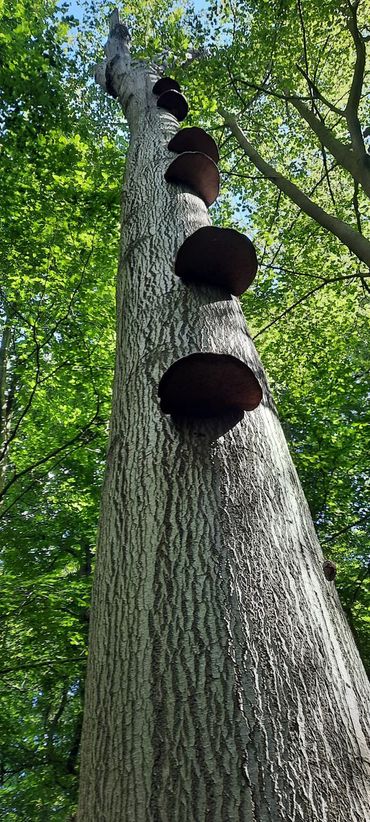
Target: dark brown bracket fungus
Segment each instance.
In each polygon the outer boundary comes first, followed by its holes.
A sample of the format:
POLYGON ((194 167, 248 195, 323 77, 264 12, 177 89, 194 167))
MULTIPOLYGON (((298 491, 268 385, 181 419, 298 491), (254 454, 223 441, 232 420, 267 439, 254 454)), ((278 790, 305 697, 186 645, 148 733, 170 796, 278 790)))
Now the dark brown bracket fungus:
POLYGON ((212 417, 222 415, 232 411, 251 411, 258 406, 262 398, 262 388, 252 370, 242 361, 231 355, 208 353, 195 353, 174 362, 161 378, 158 389, 161 410, 166 414, 197 417, 212 417))
POLYGON ((335 579, 336 575, 337 572, 335 563, 329 560, 325 560, 323 564, 323 570, 325 578, 329 581, 333 581, 335 579))
POLYGON ((219 163, 219 153, 217 145, 211 136, 201 128, 197 127, 190 127, 179 130, 171 140, 168 145, 169 150, 178 153, 189 151, 195 151, 203 153, 209 156, 215 163, 219 163))
POLYGON ((219 193, 220 179, 219 172, 217 166, 211 158, 200 152, 186 152, 176 157, 168 168, 165 174, 166 181, 171 183, 182 184, 188 187, 201 197, 207 206, 210 206, 216 199, 219 193))
POLYGON ((157 103, 157 107, 165 109, 175 116, 179 122, 180 122, 186 118, 188 111, 188 104, 185 97, 179 92, 173 89, 169 89, 161 94, 158 98, 157 103))
POLYGON ((177 81, 170 77, 165 76, 157 80, 152 89, 154 94, 159 95, 171 89, 175 90, 179 92, 181 91, 180 85, 177 81))
POLYGON ((177 254, 175 265, 175 273, 185 281, 193 282, 206 283, 227 289, 230 293, 239 296, 250 286, 257 272, 257 258, 253 244, 246 236, 232 229, 209 226, 204 226, 197 230, 184 241, 177 254))

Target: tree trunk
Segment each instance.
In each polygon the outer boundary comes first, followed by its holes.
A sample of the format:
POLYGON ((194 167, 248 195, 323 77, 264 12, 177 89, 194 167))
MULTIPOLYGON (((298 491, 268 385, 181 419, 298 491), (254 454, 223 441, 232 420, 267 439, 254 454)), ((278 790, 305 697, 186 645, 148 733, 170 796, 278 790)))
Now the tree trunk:
POLYGON ((123 194, 121 254, 117 294, 117 351, 109 450, 102 503, 91 620, 78 819, 82 822, 209 822, 364 821, 370 813, 366 792, 368 684, 334 587, 323 575, 321 554, 306 503, 295 472, 257 354, 246 329, 239 301, 219 289, 186 285, 173 274, 174 259, 183 240, 210 221, 205 204, 191 191, 165 182, 164 174, 173 157, 166 145, 179 126, 172 115, 158 108, 151 88, 157 77, 141 64, 129 62, 126 43, 117 27, 108 42, 107 56, 120 55, 109 71, 109 86, 117 91, 130 125, 131 136, 123 194), (157 390, 160 377, 175 360, 195 351, 231 353, 250 365, 265 389, 262 404, 237 423, 230 415, 219 419, 176 421, 160 412, 157 390))
POLYGON ((12 406, 14 394, 14 388, 15 378, 14 374, 9 380, 9 368, 10 350, 12 334, 12 327, 10 318, 7 315, 4 319, 2 333, 0 343, 0 498, 4 489, 7 463, 7 441, 9 433, 12 406))

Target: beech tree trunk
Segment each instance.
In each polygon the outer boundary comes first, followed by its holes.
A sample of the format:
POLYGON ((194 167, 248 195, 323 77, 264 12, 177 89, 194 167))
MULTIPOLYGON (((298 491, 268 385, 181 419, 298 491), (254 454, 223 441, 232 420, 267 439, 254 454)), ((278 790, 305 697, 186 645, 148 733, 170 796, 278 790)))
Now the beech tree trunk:
POLYGON ((115 26, 108 42, 109 80, 125 110, 131 133, 123 193, 121 250, 117 292, 117 351, 109 450, 103 494, 92 608, 78 815, 80 822, 325 822, 363 822, 370 817, 370 802, 367 792, 369 687, 334 586, 323 577, 322 558, 305 498, 290 457, 258 355, 249 336, 238 299, 211 287, 186 285, 174 275, 174 259, 184 239, 211 221, 202 200, 188 189, 164 182, 164 174, 173 157, 166 145, 179 126, 173 115, 157 107, 152 88, 157 76, 142 64, 130 62, 124 28, 115 26), (231 417, 177 422, 160 411, 157 393, 159 380, 174 360, 198 351, 234 354, 249 365, 263 385, 264 397, 260 406, 237 422, 231 417))

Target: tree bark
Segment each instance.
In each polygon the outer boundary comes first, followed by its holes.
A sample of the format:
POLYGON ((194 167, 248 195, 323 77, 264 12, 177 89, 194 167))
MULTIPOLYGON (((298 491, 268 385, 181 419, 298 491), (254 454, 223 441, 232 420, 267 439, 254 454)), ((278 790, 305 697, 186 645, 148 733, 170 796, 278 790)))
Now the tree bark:
POLYGON ((106 53, 119 55, 110 67, 109 82, 126 111, 131 133, 123 193, 121 250, 117 290, 117 350, 109 449, 102 501, 92 609, 78 816, 79 822, 282 822, 303 820, 307 822, 363 822, 370 812, 366 788, 369 687, 333 584, 326 581, 322 571, 322 556, 257 353, 248 334, 239 302, 220 289, 184 285, 174 274, 174 259, 184 239, 210 221, 205 205, 193 192, 165 182, 164 174, 173 157, 166 145, 179 126, 172 115, 157 108, 152 89, 156 76, 142 64, 130 62, 125 39, 114 26, 106 53), (263 403, 237 423, 230 415, 219 419, 176 421, 160 412, 157 390, 160 377, 176 359, 196 351, 231 353, 251 366, 264 388, 263 403))

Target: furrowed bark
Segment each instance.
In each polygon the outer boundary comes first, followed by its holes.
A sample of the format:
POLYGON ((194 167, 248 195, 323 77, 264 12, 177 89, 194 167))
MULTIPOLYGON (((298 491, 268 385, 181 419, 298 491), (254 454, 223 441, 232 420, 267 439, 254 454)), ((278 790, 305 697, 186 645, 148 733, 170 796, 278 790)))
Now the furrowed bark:
POLYGON ((263 175, 292 200, 303 211, 320 225, 335 236, 353 253, 370 268, 370 242, 362 235, 346 223, 325 211, 315 203, 294 184, 272 166, 266 162, 248 140, 237 123, 236 117, 220 107, 219 111, 226 124, 248 157, 263 175))
MULTIPOLYGON (((289 455, 259 358, 248 334, 238 300, 220 290, 185 285, 174 276, 173 265, 178 248, 191 233, 210 222, 204 202, 186 188, 164 183, 164 174, 173 157, 166 145, 179 126, 172 115, 157 108, 152 86, 156 78, 146 66, 129 60, 126 39, 121 37, 121 56, 112 64, 107 46, 109 84, 124 107, 131 131, 122 202, 122 236, 117 288, 117 347, 110 438, 101 512, 93 598, 82 746, 79 822, 299 822, 361 822, 370 812, 366 788, 369 688, 334 587, 324 579, 321 554, 305 499, 289 455), (251 365, 264 387, 264 402, 238 422, 230 416, 212 420, 174 420, 160 412, 157 394, 159 379, 175 359, 196 351, 232 353, 251 365)), ((111 39, 119 39, 118 28, 113 28, 111 39)))

